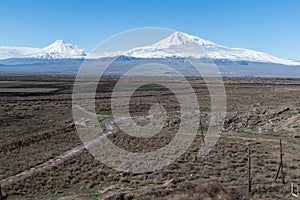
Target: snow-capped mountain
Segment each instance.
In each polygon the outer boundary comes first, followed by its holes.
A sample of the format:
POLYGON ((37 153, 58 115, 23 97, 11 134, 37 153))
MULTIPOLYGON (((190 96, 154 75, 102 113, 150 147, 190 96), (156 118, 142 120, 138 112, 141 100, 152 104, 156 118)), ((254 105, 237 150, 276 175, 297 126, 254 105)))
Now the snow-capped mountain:
POLYGON ((53 43, 43 48, 18 47, 16 47, 0 46, 0 59, 17 58, 28 58, 47 59, 58 59, 79 58, 83 58, 87 55, 83 50, 76 46, 61 40, 58 40, 53 43))
POLYGON ((162 58, 185 57, 203 58, 208 57, 214 60, 218 60, 236 62, 243 61, 247 62, 279 64, 286 65, 296 65, 300 66, 300 61, 291 60, 279 58, 266 53, 247 49, 237 48, 231 48, 219 45, 210 41, 195 36, 180 32, 174 32, 174 33, 163 39, 151 45, 132 49, 127 51, 105 52, 90 53, 88 56, 84 51, 75 45, 59 40, 43 48, 15 47, 0 46, 0 59, 15 58, 53 59, 78 58, 85 58, 90 59, 108 57, 114 57, 120 55, 136 58, 162 58))
MULTIPOLYGON (((141 47, 132 49, 128 51, 122 53, 122 55, 133 57, 146 58, 154 58, 177 57, 193 57, 197 58, 208 57, 214 60, 218 59, 218 60, 241 61, 256 62, 269 63, 273 63, 287 65, 300 65, 300 62, 297 61, 278 58, 269 54, 257 51, 239 48, 230 48, 219 45, 207 40, 191 35, 184 33, 176 32, 156 43, 149 46, 141 47)), ((115 55, 114 51, 111 55, 115 55)))
POLYGON ((82 58, 86 56, 87 54, 81 49, 75 45, 65 42, 62 40, 58 40, 44 48, 42 53, 38 55, 35 55, 39 58, 54 58, 58 59, 63 58, 82 58))
POLYGON ((152 45, 153 47, 162 48, 166 49, 171 47, 172 46, 176 46, 189 44, 191 43, 196 44, 202 46, 217 46, 221 47, 221 46, 207 40, 195 36, 180 32, 175 32, 166 38, 152 45))

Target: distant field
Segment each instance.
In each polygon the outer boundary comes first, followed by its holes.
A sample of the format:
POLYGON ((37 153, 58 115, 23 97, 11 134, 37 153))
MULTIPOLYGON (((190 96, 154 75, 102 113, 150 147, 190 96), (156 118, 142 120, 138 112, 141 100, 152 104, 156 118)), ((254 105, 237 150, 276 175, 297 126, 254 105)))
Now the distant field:
POLYGON ((42 92, 46 93, 52 91, 58 90, 58 88, 0 88, 0 93, 34 93, 38 92, 38 93, 42 92))
POLYGON ((33 81, 0 81, 0 85, 35 85, 48 84, 52 84, 56 82, 49 82, 33 81))

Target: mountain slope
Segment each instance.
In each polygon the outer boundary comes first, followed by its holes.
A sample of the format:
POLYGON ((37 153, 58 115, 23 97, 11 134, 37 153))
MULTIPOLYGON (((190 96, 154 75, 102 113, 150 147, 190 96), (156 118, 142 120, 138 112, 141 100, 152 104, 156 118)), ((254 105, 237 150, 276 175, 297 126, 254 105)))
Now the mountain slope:
POLYGON ((207 40, 195 36, 180 32, 174 32, 174 33, 163 39, 151 45, 132 49, 127 51, 105 52, 92 53, 88 56, 84 51, 75 45, 59 40, 58 40, 44 48, 13 47, 0 46, 0 60, 11 58, 23 58, 46 59, 53 59, 86 58, 88 59, 93 58, 114 57, 120 55, 137 58, 159 58, 186 57, 203 58, 208 57, 216 61, 222 60, 223 61, 253 63, 264 63, 279 64, 283 65, 300 66, 300 61, 289 60, 276 57, 266 53, 262 52, 239 48, 231 48, 219 45, 207 40))
POLYGON ((40 48, 18 47, 14 47, 0 46, 0 59, 17 58, 28 58, 47 59, 58 59, 79 58, 84 58, 87 54, 81 49, 75 45, 65 42, 61 40, 58 40, 44 48, 40 48))
POLYGON ((42 50, 37 48, 21 47, 14 47, 4 46, 0 46, 0 59, 5 59, 18 57, 19 58, 29 57, 38 53, 42 50))
POLYGON ((218 59, 234 61, 247 61, 252 62, 273 63, 287 65, 300 65, 300 62, 296 61, 278 58, 269 54, 261 52, 246 49, 238 48, 231 48, 225 47, 203 39, 196 36, 189 35, 185 33, 176 32, 164 39, 152 45, 143 47, 135 48, 126 52, 121 53, 127 56, 143 58, 153 58, 176 57, 197 57, 195 58, 209 57, 212 59, 218 59), (184 52, 184 56, 182 53, 179 52, 184 52))

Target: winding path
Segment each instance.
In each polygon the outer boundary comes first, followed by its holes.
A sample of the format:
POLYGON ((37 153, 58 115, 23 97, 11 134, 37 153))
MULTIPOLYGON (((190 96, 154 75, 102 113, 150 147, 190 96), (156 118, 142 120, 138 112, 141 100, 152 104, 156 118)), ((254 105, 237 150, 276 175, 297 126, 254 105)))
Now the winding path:
MULTIPOLYGON (((86 143, 85 145, 83 144, 77 146, 72 149, 65 152, 41 164, 35 166, 29 169, 17 174, 4 179, 0 180, 0 184, 14 181, 15 179, 32 175, 32 174, 38 170, 46 169, 47 168, 51 166, 54 166, 63 162, 63 160, 71 156, 84 149, 90 145, 96 142, 102 138, 105 137, 110 134, 114 133, 115 129, 113 125, 115 122, 113 118, 111 118, 106 120, 104 124, 105 130, 101 135, 86 143)), ((82 111, 92 115, 96 115, 95 114, 85 110, 85 109, 81 107, 77 107, 82 111)))

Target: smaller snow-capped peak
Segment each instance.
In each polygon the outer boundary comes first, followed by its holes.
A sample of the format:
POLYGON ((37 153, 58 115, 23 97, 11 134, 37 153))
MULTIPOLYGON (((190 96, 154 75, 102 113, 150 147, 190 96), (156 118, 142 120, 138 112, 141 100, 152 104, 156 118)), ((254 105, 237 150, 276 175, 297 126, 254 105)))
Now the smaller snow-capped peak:
POLYGON ((62 40, 58 40, 53 43, 43 48, 18 47, 0 46, 0 59, 19 58, 27 58, 48 59, 65 59, 74 58, 76 59, 81 58, 85 58, 87 54, 81 49, 75 45, 73 45, 62 40))
POLYGON ((210 41, 209 41, 196 36, 181 32, 175 32, 166 38, 150 46, 164 49, 171 47, 172 46, 177 46, 191 44, 195 44, 203 46, 220 46, 210 41))
POLYGON ((35 57, 44 58, 78 58, 85 57, 87 54, 81 49, 75 45, 73 45, 62 40, 56 40, 56 41, 49 45, 43 48, 41 53, 35 57))

